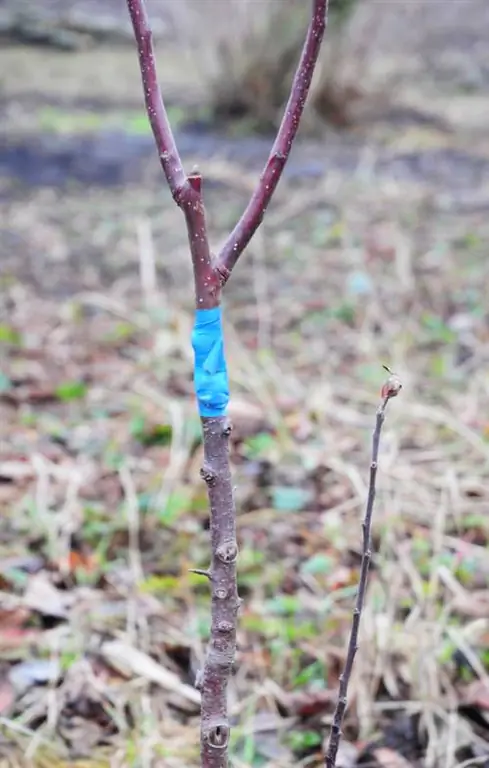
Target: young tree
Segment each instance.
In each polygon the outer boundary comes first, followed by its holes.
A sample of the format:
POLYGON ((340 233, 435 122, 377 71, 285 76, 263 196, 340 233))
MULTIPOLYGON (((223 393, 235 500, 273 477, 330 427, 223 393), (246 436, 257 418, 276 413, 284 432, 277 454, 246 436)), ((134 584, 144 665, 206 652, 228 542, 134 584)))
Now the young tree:
MULTIPOLYGON (((230 729, 227 708, 227 687, 235 657, 237 616, 239 605, 236 575, 237 549, 235 511, 229 457, 229 437, 232 427, 226 416, 229 394, 220 305, 221 292, 240 256, 263 219, 286 162, 301 119, 325 29, 329 0, 312 0, 312 14, 305 42, 281 124, 269 157, 256 188, 245 211, 216 258, 211 257, 203 200, 202 177, 199 172, 185 173, 171 129, 158 84, 150 27, 143 0, 127 0, 137 44, 146 105, 162 167, 174 199, 185 216, 193 267, 196 309, 192 341, 195 359, 194 380, 204 439, 204 462, 201 473, 208 486, 211 523, 211 565, 208 571, 196 571, 209 579, 212 595, 211 635, 204 666, 198 682, 202 695, 201 720, 201 768, 227 768, 230 729)), ((375 495, 380 437, 388 402, 401 391, 401 381, 387 369, 390 375, 383 387, 373 435, 368 496, 363 525, 363 541, 360 577, 344 671, 340 679, 338 695, 325 761, 325 768, 334 768, 341 736, 341 729, 347 705, 348 687, 357 648, 360 623, 371 556, 371 526, 375 495)))
POLYGON ((204 462, 201 473, 207 485, 210 505, 212 555, 210 569, 204 573, 209 579, 212 596, 211 634, 204 666, 199 681, 202 696, 201 717, 201 768, 224 768, 228 765, 229 723, 227 708, 227 687, 235 656, 237 615, 239 604, 236 575, 237 550, 235 512, 229 457, 230 423, 226 416, 229 393, 223 338, 220 302, 221 292, 239 258, 262 221, 288 158, 303 112, 326 26, 328 0, 311 0, 311 19, 284 115, 271 151, 256 188, 243 214, 216 257, 211 255, 204 208, 202 175, 196 171, 186 175, 172 132, 158 83, 150 24, 143 0, 127 0, 137 45, 146 106, 161 164, 175 202, 185 216, 193 267, 196 309, 192 341, 195 359, 194 382, 204 438, 204 462))

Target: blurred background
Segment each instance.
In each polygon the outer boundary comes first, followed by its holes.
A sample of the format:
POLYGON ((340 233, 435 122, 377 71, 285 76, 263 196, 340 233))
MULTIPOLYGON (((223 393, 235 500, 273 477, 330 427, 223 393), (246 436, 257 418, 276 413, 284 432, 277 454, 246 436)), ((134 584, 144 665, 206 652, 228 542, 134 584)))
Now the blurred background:
MULTIPOLYGON (((344 655, 358 575, 372 431, 386 363, 403 379, 403 394, 389 406, 382 447, 374 528, 375 550, 339 766, 489 766, 489 492, 488 265, 489 157, 489 6, 486 0, 331 0, 330 23, 300 135, 263 225, 237 267, 224 295, 226 342, 231 385, 232 453, 238 512, 240 616, 237 665, 230 692, 233 768, 320 766, 344 655)), ((124 0, 0 1, 0 765, 159 766, 174 768, 198 766, 198 693, 193 687, 209 633, 209 594, 205 582, 187 569, 208 566, 208 500, 198 473, 203 451, 192 386, 192 278, 184 222, 166 187, 143 106, 137 57, 124 0)), ((242 213, 271 147, 309 20, 310 3, 303 0, 148 0, 167 108, 186 167, 202 169, 211 240, 215 250, 242 213)))

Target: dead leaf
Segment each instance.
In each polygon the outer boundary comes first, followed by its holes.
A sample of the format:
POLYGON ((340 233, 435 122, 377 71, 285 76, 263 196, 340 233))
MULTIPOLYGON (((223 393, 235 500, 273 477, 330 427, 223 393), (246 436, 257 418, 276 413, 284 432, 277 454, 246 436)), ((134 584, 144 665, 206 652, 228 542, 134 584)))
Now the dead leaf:
POLYGON ((0 715, 4 716, 8 714, 15 700, 15 691, 10 681, 6 677, 0 680, 0 715))
POLYGON ((254 403, 239 397, 233 396, 230 400, 228 408, 228 415, 240 437, 242 438, 253 435, 259 430, 265 428, 266 420, 263 409, 254 403))
POLYGON ((0 607, 0 626, 2 630, 21 627, 29 620, 31 613, 27 607, 19 604, 16 605, 12 604, 12 607, 4 606, 6 607, 0 607))
POLYGON ((70 746, 72 752, 78 756, 89 756, 95 747, 103 741, 105 736, 103 728, 97 723, 83 718, 74 716, 66 720, 66 722, 62 721, 58 726, 59 731, 63 738, 70 746))
POLYGON ((372 751, 373 755, 381 768, 412 768, 412 764, 403 756, 399 753, 387 747, 380 747, 372 751))
POLYGON ((0 481, 14 481, 16 482, 27 479, 31 479, 35 476, 35 472, 30 462, 25 460, 21 461, 6 461, 0 462, 0 481))
POLYGON ((8 678, 13 687, 18 693, 22 693, 33 685, 44 684, 55 682, 59 678, 61 670, 58 661, 51 659, 41 659, 28 660, 13 666, 9 671, 8 678))
POLYGON ((326 582, 327 588, 331 591, 335 591, 350 585, 355 577, 353 569, 346 566, 339 566, 327 577, 326 582))
POLYGON ((22 658, 26 653, 31 645, 41 638, 42 632, 36 629, 25 629, 16 627, 0 629, 0 653, 4 655, 15 656, 15 658, 22 658))
POLYGON ((25 606, 42 614, 62 619, 67 617, 68 610, 68 606, 72 601, 72 596, 67 593, 64 593, 54 587, 48 579, 45 574, 39 574, 34 576, 29 580, 23 600, 25 606))
POLYGON ((487 618, 489 615, 489 592, 486 590, 469 591, 464 590, 462 595, 456 595, 453 601, 453 607, 456 612, 472 618, 487 618))
POLYGON ((102 643, 101 653, 108 663, 122 674, 139 676, 162 687, 166 690, 179 694, 188 701, 200 706, 201 698, 199 691, 192 687, 182 682, 176 674, 167 669, 143 652, 121 641, 115 640, 102 643))
POLYGON ((333 690, 327 690, 326 689, 310 692, 294 692, 284 696, 280 703, 292 714, 302 716, 309 716, 324 712, 334 701, 337 693, 333 690))
POLYGON ((59 568, 62 573, 67 573, 74 574, 78 571, 84 572, 86 574, 94 573, 97 569, 99 564, 95 555, 89 552, 80 552, 73 550, 71 550, 66 557, 59 562, 59 568))
POLYGON ((466 686, 461 692, 462 703, 468 706, 472 706, 489 712, 489 683, 485 680, 475 680, 475 681, 466 686))
POLYGON ((37 555, 26 554, 21 556, 15 556, 1 560, 0 563, 0 573, 8 577, 8 572, 12 570, 21 571, 33 575, 39 572, 44 567, 45 563, 44 559, 37 555))

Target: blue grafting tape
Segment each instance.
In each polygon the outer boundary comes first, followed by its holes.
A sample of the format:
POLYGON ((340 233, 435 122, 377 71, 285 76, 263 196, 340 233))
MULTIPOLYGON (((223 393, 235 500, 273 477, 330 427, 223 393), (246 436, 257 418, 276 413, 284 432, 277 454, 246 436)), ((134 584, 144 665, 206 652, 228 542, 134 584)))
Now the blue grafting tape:
POLYGON ((224 343, 222 327, 222 315, 220 306, 215 308, 196 310, 192 338, 192 345, 194 352, 194 383, 200 415, 206 417, 216 417, 225 415, 229 399, 229 387, 224 349, 224 343))

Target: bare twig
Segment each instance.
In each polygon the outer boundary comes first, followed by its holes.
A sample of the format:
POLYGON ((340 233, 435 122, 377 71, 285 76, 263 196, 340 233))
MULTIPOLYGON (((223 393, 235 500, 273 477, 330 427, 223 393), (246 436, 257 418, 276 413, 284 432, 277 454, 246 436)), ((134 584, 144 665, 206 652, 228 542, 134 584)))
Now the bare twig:
POLYGON ((363 536, 362 557, 358 589, 347 651, 345 666, 339 681, 338 697, 334 713, 329 741, 325 759, 325 768, 335 768, 337 754, 342 733, 341 729, 347 705, 347 699, 348 687, 355 657, 358 647, 358 635, 366 590, 368 573, 371 560, 371 526, 376 490, 376 481, 378 465, 378 457, 381 433, 387 406, 390 399, 398 395, 402 387, 400 379, 385 366, 390 375, 382 388, 381 395, 382 400, 376 414, 376 422, 373 434, 369 484, 366 508, 362 526, 363 536))
POLYGON ((218 256, 217 268, 222 276, 223 283, 227 280, 239 257, 250 241, 262 221, 267 208, 277 186, 286 163, 301 120, 313 75, 319 54, 327 20, 328 0, 314 0, 311 19, 301 57, 295 74, 289 99, 287 103, 278 133, 258 185, 253 194, 244 213, 224 244, 218 256))
POLYGON ((186 188, 188 183, 181 159, 177 149, 162 97, 158 82, 152 39, 152 33, 144 2, 140 0, 128 0, 128 8, 132 23, 136 40, 142 77, 146 110, 150 121, 159 155, 161 164, 173 196, 178 204, 179 193, 186 188))
MULTIPOLYGON (((162 166, 175 202, 185 215, 193 266, 197 311, 219 308, 221 288, 228 279, 235 264, 261 222, 282 173, 301 119, 325 28, 328 0, 312 0, 312 14, 305 44, 280 129, 265 168, 243 216, 215 261, 211 258, 202 193, 202 177, 197 170, 186 176, 171 129, 158 83, 151 31, 143 0, 127 0, 138 48, 145 102, 162 166)), ((229 724, 227 702, 227 688, 236 651, 236 621, 239 604, 236 575, 237 546, 236 537, 236 518, 229 458, 229 437, 232 426, 218 408, 219 415, 202 415, 204 442, 204 464, 201 475, 207 484, 210 507, 212 555, 209 572, 198 570, 193 571, 209 577, 212 597, 211 635, 203 671, 199 678, 199 687, 202 691, 201 744, 202 768, 225 768, 228 764, 229 724)), ((206 385, 218 378, 205 368, 206 385)), ((223 343, 218 332, 216 349, 223 343)), ((226 375, 224 363, 218 373, 226 375)))
POLYGON ((220 281, 212 265, 202 195, 202 178, 197 170, 188 177, 185 173, 168 118, 158 83, 151 29, 143 0, 127 0, 128 7, 132 22, 138 50, 146 108, 153 132, 161 164, 174 199, 185 215, 195 279, 196 302, 198 308, 211 308, 219 305, 220 281))

